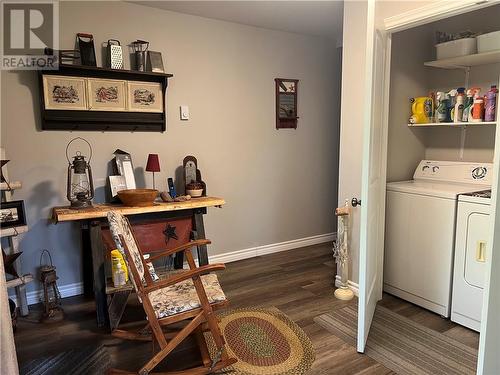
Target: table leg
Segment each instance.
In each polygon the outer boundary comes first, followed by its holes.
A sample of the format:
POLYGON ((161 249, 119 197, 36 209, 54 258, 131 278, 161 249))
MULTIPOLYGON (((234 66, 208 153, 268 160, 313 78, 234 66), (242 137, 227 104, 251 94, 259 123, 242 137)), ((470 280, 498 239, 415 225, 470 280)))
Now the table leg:
POLYGON ((93 268, 91 250, 91 245, 89 223, 85 221, 82 221, 81 226, 81 243, 82 249, 83 281, 84 295, 89 297, 93 296, 94 292, 93 277, 93 268))
POLYGON ((27 300, 26 289, 26 285, 23 284, 16 287, 16 293, 19 306, 20 315, 23 316, 27 316, 29 313, 29 309, 27 300))
POLYGON ((93 222, 90 226, 90 238, 92 254, 93 273, 94 281, 94 292, 96 305, 97 321, 98 328, 109 324, 109 320, 107 306, 106 286, 104 256, 104 248, 102 240, 101 226, 99 222, 93 222))
MULTIPOLYGON (((203 219, 203 214, 206 213, 206 209, 200 209, 194 211, 194 229, 196 232, 196 239, 206 239, 204 226, 203 219)), ((198 257, 199 266, 207 265, 209 263, 208 258, 207 247, 206 245, 202 245, 197 247, 198 257)))

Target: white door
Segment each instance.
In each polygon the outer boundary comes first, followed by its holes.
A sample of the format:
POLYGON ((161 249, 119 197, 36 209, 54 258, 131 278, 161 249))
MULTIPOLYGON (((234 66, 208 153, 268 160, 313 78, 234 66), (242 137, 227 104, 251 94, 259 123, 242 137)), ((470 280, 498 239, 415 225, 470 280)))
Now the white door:
POLYGON ((382 298, 384 225, 385 211, 386 161, 387 143, 387 128, 384 124, 387 116, 384 103, 388 95, 389 85, 387 80, 383 78, 388 71, 389 59, 385 58, 388 52, 386 35, 381 31, 375 29, 375 17, 376 5, 374 0, 368 1, 366 67, 365 71, 366 83, 365 113, 363 135, 363 156, 361 202, 359 273, 358 337, 357 342, 357 352, 364 352, 367 338, 377 302, 382 298))
POLYGON ((478 359, 478 369, 477 373, 481 375, 500 374, 500 358, 499 354, 500 342, 500 320, 499 316, 500 308, 500 265, 500 195, 498 190, 500 183, 500 117, 497 112, 497 121, 495 145, 494 166, 494 172, 495 174, 492 185, 490 236, 487 246, 486 253, 486 258, 488 269, 484 290, 482 312, 480 341, 478 359))

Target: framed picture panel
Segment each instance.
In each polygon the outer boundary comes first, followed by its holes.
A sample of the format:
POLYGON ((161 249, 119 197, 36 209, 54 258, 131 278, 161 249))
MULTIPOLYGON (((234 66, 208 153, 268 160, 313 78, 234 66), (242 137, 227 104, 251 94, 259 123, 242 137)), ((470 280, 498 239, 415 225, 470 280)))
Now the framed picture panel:
POLYGON ((38 70, 41 113, 41 130, 130 131, 154 131, 162 132, 166 131, 166 105, 165 100, 168 83, 173 74, 154 72, 143 72, 120 69, 110 69, 101 67, 59 64, 59 71, 38 70))
POLYGON ((0 209, 0 228, 6 228, 22 226, 26 225, 26 220, 24 204, 23 200, 16 201, 2 202, 0 209))
POLYGON ((87 78, 87 84, 88 106, 90 110, 105 111, 126 111, 127 107, 127 81, 123 80, 113 80, 107 79, 87 78))
POLYGON ((298 80, 296 79, 291 79, 275 78, 275 85, 276 119, 276 129, 291 128, 296 129, 298 120, 297 102, 298 80))
POLYGON ((84 78, 52 75, 43 75, 43 88, 45 109, 66 110, 86 110, 88 109, 86 97, 86 86, 84 78))
POLYGON ((132 81, 128 81, 128 111, 133 112, 156 112, 160 113, 163 112, 163 99, 162 88, 160 83, 132 81))

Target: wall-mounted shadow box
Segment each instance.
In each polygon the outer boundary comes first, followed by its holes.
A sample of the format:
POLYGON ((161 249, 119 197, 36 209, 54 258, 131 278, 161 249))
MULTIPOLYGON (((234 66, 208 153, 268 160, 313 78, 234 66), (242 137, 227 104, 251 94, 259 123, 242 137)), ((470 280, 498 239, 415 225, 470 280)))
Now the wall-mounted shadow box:
POLYGON ((298 121, 297 110, 298 80, 294 79, 275 78, 275 85, 276 119, 276 129, 291 128, 296 130, 298 121))
POLYGON ((135 131, 145 131, 162 132, 166 130, 166 92, 169 78, 174 76, 170 74, 134 71, 130 70, 116 70, 97 67, 73 65, 60 65, 58 70, 50 71, 40 71, 39 76, 40 96, 42 123, 42 130, 135 131))

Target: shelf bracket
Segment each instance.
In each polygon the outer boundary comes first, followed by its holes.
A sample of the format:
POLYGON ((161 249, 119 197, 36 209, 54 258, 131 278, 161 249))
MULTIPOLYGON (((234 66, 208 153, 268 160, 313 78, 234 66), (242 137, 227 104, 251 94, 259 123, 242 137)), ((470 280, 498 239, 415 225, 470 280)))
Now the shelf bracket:
POLYGON ((470 77, 471 67, 469 66, 467 67, 465 67, 465 81, 464 86, 466 89, 466 91, 469 87, 470 81, 470 77))
POLYGON ((467 128, 466 126, 462 126, 460 138, 460 142, 459 159, 462 160, 463 160, 464 156, 464 152, 466 140, 467 128))

